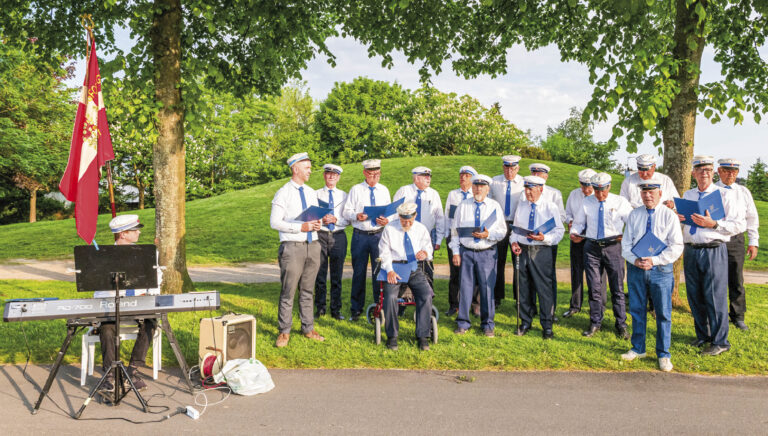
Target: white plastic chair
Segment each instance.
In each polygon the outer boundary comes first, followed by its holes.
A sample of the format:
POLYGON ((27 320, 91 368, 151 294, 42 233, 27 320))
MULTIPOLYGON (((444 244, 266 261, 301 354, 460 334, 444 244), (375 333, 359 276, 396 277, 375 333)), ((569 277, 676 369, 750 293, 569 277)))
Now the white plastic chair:
MULTIPOLYGON (((100 338, 98 334, 93 334, 94 327, 90 327, 82 336, 81 365, 81 386, 85 386, 87 376, 93 375, 95 356, 95 344, 100 342, 100 338)), ((158 377, 158 372, 161 368, 162 356, 161 358, 162 342, 162 329, 158 326, 155 330, 152 342, 152 358, 153 378, 155 381, 158 377)), ((136 340, 138 335, 138 326, 134 325, 124 325, 120 327, 120 340, 136 340)))

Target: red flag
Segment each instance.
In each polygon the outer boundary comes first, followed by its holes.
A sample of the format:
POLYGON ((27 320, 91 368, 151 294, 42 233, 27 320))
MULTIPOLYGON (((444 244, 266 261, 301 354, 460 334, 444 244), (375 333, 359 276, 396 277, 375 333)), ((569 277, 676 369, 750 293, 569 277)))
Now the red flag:
POLYGON ((70 201, 75 203, 75 216, 77 233, 88 245, 93 241, 96 231, 98 212, 98 192, 101 167, 109 160, 115 159, 101 90, 101 80, 95 46, 95 41, 91 39, 91 46, 86 75, 76 115, 68 164, 59 186, 61 193, 70 201))

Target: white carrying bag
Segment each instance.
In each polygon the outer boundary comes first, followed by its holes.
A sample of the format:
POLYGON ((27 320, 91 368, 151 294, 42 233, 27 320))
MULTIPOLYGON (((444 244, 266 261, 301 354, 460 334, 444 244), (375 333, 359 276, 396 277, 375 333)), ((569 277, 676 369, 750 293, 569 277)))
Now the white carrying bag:
POLYGON ((235 359, 227 361, 221 371, 213 376, 216 383, 226 382, 233 392, 240 395, 253 395, 267 392, 271 390, 275 387, 274 383, 266 367, 258 360, 252 358, 248 359, 235 359))

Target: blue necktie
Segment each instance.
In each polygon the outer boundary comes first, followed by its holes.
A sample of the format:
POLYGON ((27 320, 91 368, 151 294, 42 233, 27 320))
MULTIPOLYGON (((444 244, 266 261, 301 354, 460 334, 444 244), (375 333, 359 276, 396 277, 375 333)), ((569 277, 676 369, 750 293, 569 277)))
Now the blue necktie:
POLYGON ((724 188, 728 189, 732 189, 732 186, 728 185, 724 185, 724 188))
MULTIPOLYGON (((528 229, 533 230, 535 225, 536 205, 535 203, 531 203, 531 211, 529 216, 528 229)), ((527 237, 528 241, 532 241, 534 239, 528 238, 527 237)))
POLYGON ((646 232, 651 232, 652 222, 652 218, 655 211, 655 209, 647 209, 648 217, 647 219, 646 232))
POLYGON ((507 180, 506 198, 505 207, 505 218, 509 217, 509 216, 511 212, 511 181, 507 180))
POLYGON ((599 209, 598 214, 598 220, 597 239, 603 239, 604 237, 604 201, 600 201, 599 209))
MULTIPOLYGON (((306 210, 307 209, 307 205, 306 200, 304 195, 303 186, 302 186, 298 188, 298 189, 300 193, 300 197, 302 206, 302 210, 306 210)), ((312 232, 310 231, 308 232, 307 233, 307 242, 312 242, 312 232)))
MULTIPOLYGON (((696 233, 698 226, 694 225, 691 225, 689 231, 690 234, 692 235, 696 233)), ((702 197, 704 193, 702 192, 698 192, 698 199, 700 200, 702 197)))
MULTIPOLYGON (((329 189, 328 191, 329 193, 329 200, 328 205, 329 203, 329 207, 332 211, 334 210, 334 206, 333 191, 329 189)), ((335 227, 335 223, 329 223, 327 226, 330 231, 334 231, 335 227)))
POLYGON ((424 191, 422 190, 417 190, 416 205, 417 205, 416 220, 417 221, 421 222, 421 211, 422 209, 421 196, 424 191))
MULTIPOLYGON (((481 223, 480 220, 480 207, 482 203, 480 202, 475 201, 476 206, 475 213, 475 228, 480 228, 481 223)), ((479 242, 481 238, 474 238, 474 242, 479 242)))
POLYGON ((466 192, 462 191, 463 199, 464 200, 466 200, 468 195, 468 192, 466 192))
POLYGON ((375 194, 374 196, 375 187, 369 186, 370 192, 370 200, 371 206, 375 206, 375 194))
POLYGON ((409 263, 416 262, 416 259, 413 246, 409 236, 407 232, 404 232, 404 246, 406 255, 406 259, 409 263))

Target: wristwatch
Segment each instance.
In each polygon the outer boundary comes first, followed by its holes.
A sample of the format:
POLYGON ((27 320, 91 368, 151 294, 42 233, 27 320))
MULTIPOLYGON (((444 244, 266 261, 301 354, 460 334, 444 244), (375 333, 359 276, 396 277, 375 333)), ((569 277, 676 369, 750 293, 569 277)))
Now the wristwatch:
POLYGON ((714 226, 711 228, 714 230, 716 230, 719 226, 716 220, 714 223, 714 226))

